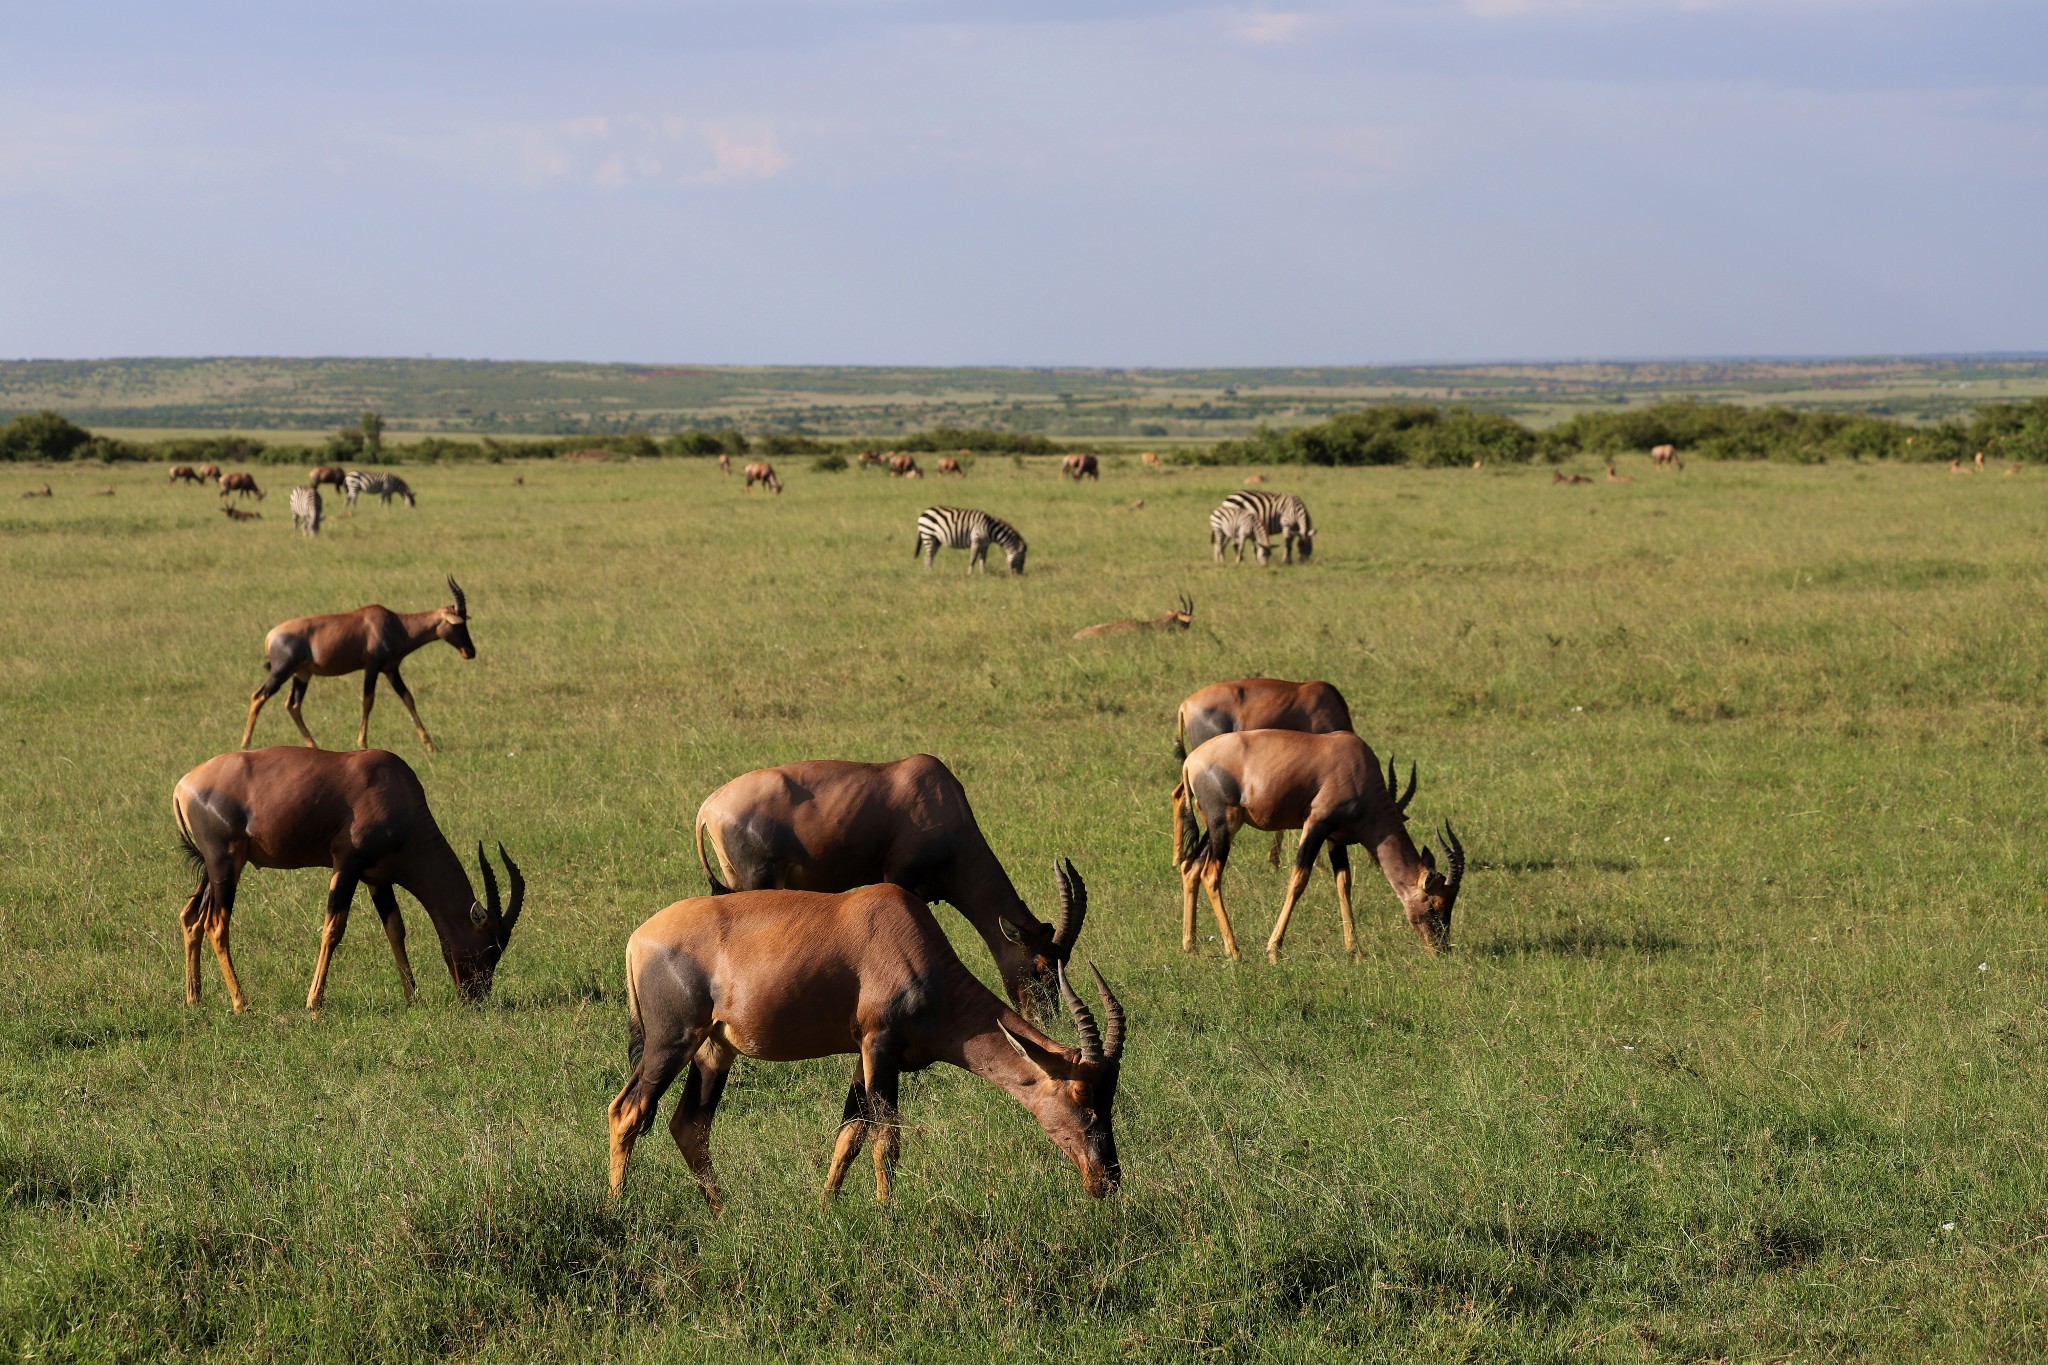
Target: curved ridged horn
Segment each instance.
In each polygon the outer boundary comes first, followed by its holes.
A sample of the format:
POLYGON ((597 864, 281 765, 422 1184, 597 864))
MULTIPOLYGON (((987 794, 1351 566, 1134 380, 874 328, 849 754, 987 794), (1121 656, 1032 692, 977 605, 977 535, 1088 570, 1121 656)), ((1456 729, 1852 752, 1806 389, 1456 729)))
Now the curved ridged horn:
POLYGON ((486 893, 486 904, 490 915, 494 920, 500 916, 500 902, 498 885, 493 871, 486 857, 484 846, 480 840, 477 849, 477 858, 486 893))
POLYGON ((1417 765, 1411 761, 1411 771, 1406 791, 1396 796, 1399 787, 1397 763, 1390 755, 1385 778, 1385 785, 1398 810, 1405 812, 1416 790, 1417 765))
POLYGON ((1073 1018, 1079 1038, 1079 1049, 1082 1061, 1100 1064, 1104 1059, 1102 1040, 1093 1016, 1070 987, 1062 964, 1056 969, 1061 998, 1073 1018))
POLYGON ((1461 884, 1466 862, 1464 849, 1449 821, 1445 820, 1442 827, 1442 836, 1447 852, 1448 874, 1446 888, 1446 899, 1454 899, 1461 884))
POLYGON ((1115 1062, 1119 1060, 1123 1050, 1125 1034, 1125 1016, 1120 1003, 1111 991, 1098 969, 1091 962, 1090 967, 1105 1008, 1106 1030, 1104 1041, 1104 1061, 1115 1062))
POLYGON ((454 599, 454 606, 457 614, 466 617, 466 595, 450 574, 446 581, 454 599))
POLYGON ((1060 907, 1053 934, 1053 945, 1060 949, 1062 957, 1070 955, 1084 923, 1087 907, 1087 893, 1084 881, 1070 860, 1055 860, 1055 871, 1060 907))
POLYGON ((509 902, 503 916, 503 934, 508 939, 520 916, 523 906, 525 883, 520 869, 507 853, 502 843, 498 844, 498 852, 506 870, 509 886, 509 902))
POLYGON ((1181 611, 1190 618, 1194 611, 1194 604, 1191 597, 1183 591, 1180 595, 1181 611))

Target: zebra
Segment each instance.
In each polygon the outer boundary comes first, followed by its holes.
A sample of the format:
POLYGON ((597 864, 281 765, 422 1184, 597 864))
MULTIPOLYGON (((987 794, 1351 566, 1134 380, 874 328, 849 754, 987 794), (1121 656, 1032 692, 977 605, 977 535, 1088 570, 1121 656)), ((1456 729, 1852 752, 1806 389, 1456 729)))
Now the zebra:
POLYGON ((403 497, 408 507, 415 507, 415 496, 404 481, 394 474, 357 470, 349 470, 343 483, 346 506, 352 511, 359 496, 364 493, 379 494, 384 505, 388 505, 394 495, 403 497))
MULTIPOLYGON (((1258 518, 1266 535, 1283 537, 1286 563, 1294 563, 1297 546, 1302 561, 1307 562, 1312 557, 1314 530, 1306 506, 1299 496, 1252 490, 1241 490, 1228 495, 1211 520, 1213 537, 1217 515, 1234 506, 1258 518)), ((1219 544, 1217 554, 1222 557, 1219 544)))
POLYGON ((917 523, 918 539, 914 557, 922 557, 927 568, 931 568, 937 552, 942 547, 971 549, 969 572, 979 567, 985 570, 985 560, 989 545, 993 543, 1003 547, 1011 573, 1020 575, 1024 572, 1027 547, 1023 538, 1010 524, 983 511, 934 505, 921 511, 917 523))
POLYGON ((294 486, 290 491, 290 506, 295 527, 310 536, 317 536, 322 518, 322 499, 317 485, 294 486))
POLYGON ((1231 501, 1227 501, 1213 510, 1210 516, 1213 555, 1217 563, 1224 561, 1226 545, 1235 543, 1238 563, 1243 563, 1245 541, 1252 541, 1257 562, 1263 566, 1269 561, 1270 541, 1264 521, 1257 513, 1231 501))

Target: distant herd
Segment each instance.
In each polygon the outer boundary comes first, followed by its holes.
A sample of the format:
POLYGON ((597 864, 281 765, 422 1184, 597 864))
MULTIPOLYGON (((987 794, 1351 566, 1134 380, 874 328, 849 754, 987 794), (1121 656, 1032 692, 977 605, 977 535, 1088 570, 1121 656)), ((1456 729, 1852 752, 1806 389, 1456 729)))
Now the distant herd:
MULTIPOLYGON (((1123 1179, 1112 1114, 1128 1032, 1126 1007, 1092 966, 1094 1005, 1075 990, 1073 957, 1088 915, 1087 885, 1071 860, 1053 860, 1058 909, 1049 923, 1035 916, 979 828, 964 786, 939 758, 917 754, 886 764, 811 759, 739 775, 703 799, 694 821, 695 850, 711 894, 677 901, 642 924, 626 943, 628 1079, 609 1107, 611 1191, 622 1191, 632 1150, 670 1089, 679 1091, 669 1130, 712 1207, 722 1206, 708 1139, 730 1068, 739 1057, 781 1062, 845 1054, 856 1058, 823 1192, 833 1198, 863 1146, 872 1145, 878 1199, 889 1199, 901 1137, 899 1076, 941 1062, 970 1071, 1012 1094, 1098 1197, 1123 1179), (961 962, 930 906, 950 903, 982 938, 1003 987, 996 995, 961 962), (1045 1031, 1054 1011, 1072 1026, 1071 1045, 1045 1031)), ((369 889, 409 1003, 416 992, 396 890, 405 889, 429 915, 458 995, 484 999, 527 903, 527 876, 500 844, 505 890, 481 842, 475 860, 483 895, 435 820, 418 774, 396 754, 366 747, 378 678, 399 695, 425 748, 435 748, 399 670, 403 659, 436 639, 474 659, 467 594, 451 575, 448 605, 405 613, 377 605, 283 621, 264 637, 265 676, 250 698, 241 749, 207 759, 175 784, 174 820, 197 882, 182 909, 187 1003, 200 1001, 201 942, 210 941, 234 1009, 249 1004, 232 963, 229 922, 245 867, 329 869, 325 927, 306 1005, 317 1010, 359 886, 369 889), (300 708, 311 678, 362 674, 362 711, 353 752, 319 749, 300 708), (285 685, 303 747, 248 748, 264 703, 285 685)), ((1183 884, 1182 948, 1193 954, 1196 886, 1206 889, 1227 957, 1239 956, 1222 889, 1232 838, 1244 826, 1264 831, 1302 833, 1268 955, 1277 962, 1288 922, 1321 854, 1336 876, 1346 951, 1356 954, 1349 849, 1361 845, 1378 864, 1425 949, 1445 951, 1467 861, 1457 834, 1443 825, 1444 866, 1407 836, 1415 776, 1399 796, 1332 684, 1257 678, 1211 684, 1181 703, 1174 733, 1181 774, 1169 800, 1173 853, 1183 884)), ((939 547, 969 549, 971 571, 994 545, 1021 574, 1027 547, 1012 526, 982 511, 934 506, 918 516, 918 552, 928 565, 939 547)), ((1234 494, 1213 551, 1249 539, 1264 559, 1273 537, 1309 562, 1315 533, 1298 498, 1234 494)), ((1089 627, 1082 636, 1188 628, 1194 605, 1186 595, 1166 616, 1089 627)), ((352 486, 356 473, 322 468, 293 494, 352 486)))

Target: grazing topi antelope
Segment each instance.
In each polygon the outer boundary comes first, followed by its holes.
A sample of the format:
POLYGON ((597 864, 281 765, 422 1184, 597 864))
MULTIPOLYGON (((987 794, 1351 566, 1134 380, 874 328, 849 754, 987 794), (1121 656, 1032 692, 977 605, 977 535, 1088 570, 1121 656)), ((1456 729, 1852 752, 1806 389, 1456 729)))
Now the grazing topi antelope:
POLYGON ((231 495, 239 499, 253 496, 262 501, 265 495, 263 491, 256 483, 251 474, 241 471, 225 474, 220 480, 220 496, 224 499, 231 495))
POLYGON ((1061 476, 1078 482, 1085 478, 1090 480, 1099 481, 1099 470, 1097 458, 1094 454, 1078 453, 1070 453, 1063 458, 1061 468, 1061 476))
POLYGON ((201 482, 210 481, 219 483, 223 476, 219 466, 212 464, 204 464, 196 471, 201 482))
POLYGON ((1076 632, 1073 638, 1082 639, 1114 634, 1168 630, 1187 630, 1191 625, 1193 606, 1192 599, 1183 593, 1178 607, 1157 618, 1149 619, 1127 619, 1090 626, 1076 632))
POLYGON ((309 474, 309 486, 317 488, 323 485, 330 485, 338 489, 346 489, 346 470, 339 466, 320 466, 312 469, 309 474))
POLYGON ((477 654, 467 628, 466 597, 451 575, 447 581, 455 602, 450 606, 402 614, 374 604, 348 612, 288 620, 269 631, 265 641, 267 676, 253 694, 241 747, 247 750, 262 705, 289 679, 293 682, 286 707, 309 747, 318 747, 302 717, 301 706, 310 678, 363 672, 362 711, 357 748, 367 748, 367 727, 379 674, 386 676, 413 720, 420 739, 430 752, 435 748, 398 668, 407 656, 435 639, 445 640, 466 661, 477 654))
POLYGON ((987 945, 1012 1002, 1023 1010, 1030 988, 1049 989, 1058 966, 1069 959, 1082 927, 1082 911, 1062 900, 1060 917, 1049 927, 1030 912, 979 829, 963 786, 941 760, 921 753, 889 764, 817 760, 748 772, 724 785, 704 800, 695 817, 696 850, 713 894, 782 888, 836 893, 879 881, 903 886, 925 902, 949 902, 971 923, 987 945), (707 835, 724 880, 713 873, 705 848, 707 835))
POLYGON ((1222 896, 1222 879, 1235 832, 1245 824, 1261 830, 1302 829, 1303 835, 1282 908, 1267 945, 1268 957, 1276 963, 1289 921, 1324 844, 1335 876, 1346 952, 1357 955, 1351 900, 1350 845, 1359 844, 1370 850, 1427 949, 1448 951, 1452 912, 1466 866, 1463 846, 1447 822, 1443 830, 1450 876, 1440 875, 1428 848, 1417 851, 1406 828, 1406 796, 1397 799, 1369 747, 1354 733, 1311 734, 1284 730, 1251 730, 1220 735, 1195 749, 1183 763, 1182 780, 1173 793, 1174 855, 1183 877, 1183 950, 1193 953, 1197 880, 1206 889, 1228 957, 1240 957, 1222 896))
POLYGON ((937 461, 936 470, 938 475, 942 477, 949 474, 965 477, 965 471, 958 457, 952 456, 943 456, 937 461))
MULTIPOLYGON (((1185 699, 1177 710, 1175 758, 1184 762, 1189 751, 1218 734, 1253 729, 1282 729, 1318 733, 1349 731, 1353 727, 1346 702, 1336 687, 1323 681, 1294 682, 1269 678, 1250 678, 1208 685, 1185 699)), ((1285 833, 1276 830, 1268 861, 1278 868, 1285 833)), ((1414 775, 1411 767, 1411 795, 1414 775)))
MULTIPOLYGON (((1124 1011, 1098 971, 1094 973, 1106 1019, 1102 1030, 1059 971, 1058 990, 1077 1031, 1079 1047, 1065 1047, 1008 1007, 965 969, 927 905, 901 886, 875 885, 842 895, 770 889, 680 901, 657 913, 635 931, 627 947, 629 1079, 609 1107, 611 1194, 621 1194, 634 1141, 653 1123, 665 1091, 688 1067, 669 1130, 714 1211, 722 1208, 708 1140, 731 1066, 740 1055, 776 1062, 859 1054, 820 1202, 833 1201, 862 1145, 873 1135, 877 1202, 889 1202, 900 1141, 898 1077, 945 1061, 1003 1088, 1034 1116, 1055 1146, 1077 1167, 1090 1197, 1109 1195, 1122 1180, 1111 1120, 1125 1038, 1124 1011)), ((1068 863, 1061 881, 1084 906, 1086 889, 1068 863)))
POLYGON ((772 466, 766 462, 755 462, 747 464, 743 471, 744 478, 743 491, 750 492, 757 482, 779 496, 782 486, 772 466))
POLYGON ((511 896, 501 915, 496 879, 480 845, 477 854, 487 900, 478 902, 463 865, 438 828, 416 774, 402 759, 385 751, 339 752, 278 747, 219 755, 188 772, 174 788, 173 803, 182 844, 200 879, 181 915, 186 956, 186 1004, 200 1002, 200 938, 210 936, 235 1012, 247 1008, 230 956, 230 919, 244 866, 274 868, 332 867, 321 946, 306 1006, 318 1009, 334 952, 342 939, 356 886, 365 883, 386 931, 407 1003, 416 995, 395 888, 408 890, 433 920, 453 982, 465 999, 483 999, 524 904, 524 877, 499 845, 511 896))
POLYGON ((168 481, 172 483, 185 482, 199 484, 204 482, 196 469, 188 465, 176 465, 171 468, 168 481))

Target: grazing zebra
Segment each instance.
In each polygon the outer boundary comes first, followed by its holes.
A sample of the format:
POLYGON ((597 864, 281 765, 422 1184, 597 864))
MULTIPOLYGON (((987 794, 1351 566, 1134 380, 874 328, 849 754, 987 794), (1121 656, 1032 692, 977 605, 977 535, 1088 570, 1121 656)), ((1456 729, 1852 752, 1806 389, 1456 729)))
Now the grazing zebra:
POLYGON ((1226 545, 1235 543, 1238 563, 1243 563, 1245 541, 1252 541, 1257 562, 1263 566, 1269 561, 1270 541, 1264 520, 1258 513, 1229 500, 1213 510, 1210 516, 1213 555, 1217 562, 1224 562, 1226 545))
MULTIPOLYGON (((1302 561, 1307 562, 1312 557, 1314 530, 1307 509, 1301 498, 1292 494, 1281 494, 1255 490, 1240 490, 1229 495, 1222 506, 1228 507, 1234 504, 1259 517, 1267 536, 1283 537, 1286 563, 1294 563, 1297 547, 1302 561)), ((1216 521, 1212 514, 1212 532, 1216 521)))
POLYGON ((351 469, 346 475, 343 484, 346 506, 352 511, 359 496, 365 493, 378 494, 385 505, 389 505, 393 496, 403 497, 408 507, 416 506, 415 496, 405 481, 393 474, 351 469))
POLYGON ((1027 547, 1023 538, 1010 524, 983 511, 934 505, 920 512, 917 523, 918 542, 914 557, 922 557, 927 568, 931 568, 938 548, 971 549, 969 573, 978 567, 986 569, 985 560, 989 545, 993 542, 1004 549, 1011 573, 1020 575, 1024 572, 1027 547))
POLYGON ((295 528, 310 536, 318 536, 323 512, 321 495, 317 485, 294 486, 290 491, 290 505, 295 528))

